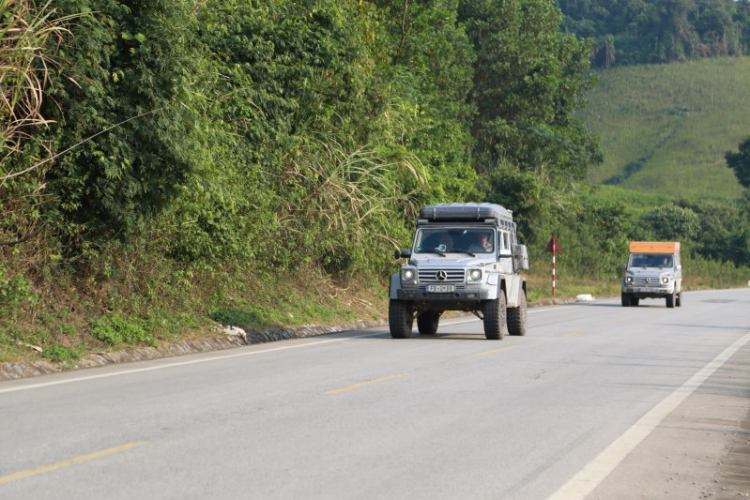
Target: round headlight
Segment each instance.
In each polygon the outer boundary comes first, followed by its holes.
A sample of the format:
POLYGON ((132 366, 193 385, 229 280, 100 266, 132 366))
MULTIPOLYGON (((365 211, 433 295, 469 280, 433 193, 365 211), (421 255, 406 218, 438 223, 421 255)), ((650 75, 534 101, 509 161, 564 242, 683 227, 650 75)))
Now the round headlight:
POLYGON ((472 269, 469 274, 469 278, 473 281, 477 281, 481 279, 482 275, 482 274, 481 270, 477 269, 472 269))
POLYGON ((669 278, 667 277, 662 277, 661 280, 663 284, 667 284, 669 282, 669 278))
POLYGON ((628 284, 632 284, 633 282, 633 278, 632 276, 628 276, 626 277, 626 281, 628 284))
POLYGON ((403 280, 406 281, 410 281, 414 279, 414 270, 411 269, 407 269, 403 271, 403 280))

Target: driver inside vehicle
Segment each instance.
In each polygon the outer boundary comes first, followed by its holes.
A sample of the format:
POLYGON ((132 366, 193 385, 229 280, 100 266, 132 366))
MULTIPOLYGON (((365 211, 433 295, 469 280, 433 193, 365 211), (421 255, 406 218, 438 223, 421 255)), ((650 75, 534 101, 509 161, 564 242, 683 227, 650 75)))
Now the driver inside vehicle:
POLYGON ((670 256, 664 256, 661 260, 661 262, 657 265, 662 268, 672 267, 672 257, 670 256))
POLYGON ((476 239, 474 243, 472 243, 468 250, 469 252, 476 253, 487 253, 492 252, 493 247, 492 243, 491 232, 487 231, 476 232, 475 237, 476 239))

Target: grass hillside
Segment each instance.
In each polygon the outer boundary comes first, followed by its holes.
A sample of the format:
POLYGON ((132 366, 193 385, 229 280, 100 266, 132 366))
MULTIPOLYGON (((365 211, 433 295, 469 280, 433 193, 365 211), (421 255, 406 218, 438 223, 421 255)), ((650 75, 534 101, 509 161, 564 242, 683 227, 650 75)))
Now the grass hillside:
POLYGON ((586 96, 590 103, 580 116, 592 131, 599 135, 605 162, 590 172, 589 181, 598 184, 611 184, 635 191, 692 197, 734 198, 741 195, 742 189, 723 158, 726 151, 736 151, 740 142, 750 134, 750 95, 747 91, 747 84, 750 80, 750 57, 708 59, 677 64, 634 66, 599 71, 600 84, 586 96))

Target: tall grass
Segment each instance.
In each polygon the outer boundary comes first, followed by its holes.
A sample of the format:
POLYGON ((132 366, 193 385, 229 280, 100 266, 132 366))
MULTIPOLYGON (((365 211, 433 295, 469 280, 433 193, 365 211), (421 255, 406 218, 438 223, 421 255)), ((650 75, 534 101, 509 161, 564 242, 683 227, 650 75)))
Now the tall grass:
POLYGON ((33 0, 0 0, 0 181, 5 181, 22 173, 5 172, 2 168, 3 160, 19 150, 23 141, 31 136, 33 129, 50 123, 41 113, 44 91, 48 83, 49 67, 54 61, 52 55, 61 42, 66 18, 52 19, 51 0, 38 8, 33 0))
POLYGON ((695 256, 685 255, 682 260, 684 281, 683 281, 685 289, 693 289, 716 288, 714 289, 745 287, 750 279, 750 267, 746 266, 737 266, 731 262, 725 262, 713 260, 708 260, 699 256, 695 256))

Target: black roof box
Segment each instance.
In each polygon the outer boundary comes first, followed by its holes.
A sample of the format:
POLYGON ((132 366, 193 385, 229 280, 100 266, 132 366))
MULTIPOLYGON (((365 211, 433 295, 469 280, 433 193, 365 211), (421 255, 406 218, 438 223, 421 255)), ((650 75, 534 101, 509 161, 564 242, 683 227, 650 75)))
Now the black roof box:
POLYGON ((499 205, 490 203, 442 203, 426 206, 420 210, 419 218, 434 222, 450 222, 483 221, 486 219, 495 219, 499 221, 503 221, 512 222, 512 211, 509 210, 499 205))

